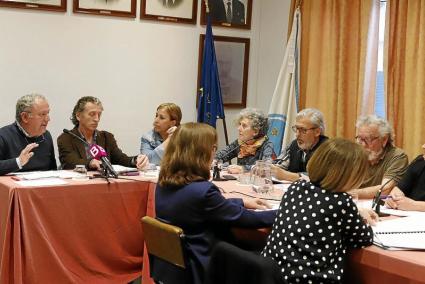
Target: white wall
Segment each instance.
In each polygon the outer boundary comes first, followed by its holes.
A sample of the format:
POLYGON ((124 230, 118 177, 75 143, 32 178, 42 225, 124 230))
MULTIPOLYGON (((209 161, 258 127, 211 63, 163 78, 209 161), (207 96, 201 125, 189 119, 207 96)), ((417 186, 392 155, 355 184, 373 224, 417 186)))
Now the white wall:
MULTIPOLYGON (((199 34, 204 33, 205 27, 199 24, 199 10, 198 6, 198 25, 173 24, 140 20, 138 11, 136 19, 125 19, 72 13, 72 1, 68 0, 68 12, 62 13, 16 9, 0 8, 0 93, 1 99, 0 126, 13 122, 15 104, 18 97, 31 92, 43 93, 49 99, 51 110, 51 121, 48 127, 55 139, 60 134, 63 128, 72 128, 69 118, 73 107, 78 98, 85 95, 92 95, 101 98, 105 109, 100 127, 114 133, 122 149, 129 154, 137 154, 139 147, 139 138, 142 133, 150 129, 157 104, 168 101, 175 102, 182 107, 184 121, 192 121, 196 119, 195 101, 196 95, 199 34)), ((286 37, 289 0, 254 0, 253 7, 252 29, 248 31, 213 27, 214 35, 245 37, 251 38, 248 92, 248 106, 257 106, 267 111, 282 56, 282 45, 286 37)), ((232 121, 238 110, 226 110, 230 138, 235 139, 236 133, 232 121)), ((223 132, 219 126, 220 137, 223 132)))

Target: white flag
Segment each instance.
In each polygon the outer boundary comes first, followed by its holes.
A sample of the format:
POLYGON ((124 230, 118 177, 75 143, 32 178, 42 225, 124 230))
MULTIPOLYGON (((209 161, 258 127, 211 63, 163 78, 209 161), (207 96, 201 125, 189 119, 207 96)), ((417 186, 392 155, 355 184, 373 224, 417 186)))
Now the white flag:
POLYGON ((286 48, 284 57, 270 106, 269 111, 269 126, 268 137, 273 142, 275 153, 278 155, 288 146, 295 137, 295 133, 291 130, 291 126, 295 124, 295 118, 298 111, 299 93, 299 69, 301 29, 301 14, 299 8, 297 8, 294 15, 290 37, 286 48))

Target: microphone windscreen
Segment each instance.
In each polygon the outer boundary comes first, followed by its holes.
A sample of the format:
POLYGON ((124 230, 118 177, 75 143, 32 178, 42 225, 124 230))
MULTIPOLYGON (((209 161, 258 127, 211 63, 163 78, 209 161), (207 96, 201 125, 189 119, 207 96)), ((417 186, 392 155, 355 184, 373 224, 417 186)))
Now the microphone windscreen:
POLYGON ((89 151, 93 158, 99 160, 103 157, 107 157, 107 153, 106 153, 105 149, 98 145, 94 144, 92 146, 91 144, 89 151))

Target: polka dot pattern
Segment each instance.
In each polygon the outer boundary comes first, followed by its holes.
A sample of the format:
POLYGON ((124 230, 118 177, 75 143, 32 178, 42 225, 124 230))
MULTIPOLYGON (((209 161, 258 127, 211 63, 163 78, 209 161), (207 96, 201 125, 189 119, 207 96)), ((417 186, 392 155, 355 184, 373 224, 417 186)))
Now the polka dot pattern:
POLYGON ((321 189, 306 181, 300 180, 292 184, 282 199, 277 217, 267 241, 266 247, 262 251, 263 256, 272 258, 279 264, 284 279, 289 283, 319 283, 340 282, 342 278, 346 249, 361 247, 372 244, 373 236, 371 228, 363 222, 354 203, 348 194, 331 192, 321 189))

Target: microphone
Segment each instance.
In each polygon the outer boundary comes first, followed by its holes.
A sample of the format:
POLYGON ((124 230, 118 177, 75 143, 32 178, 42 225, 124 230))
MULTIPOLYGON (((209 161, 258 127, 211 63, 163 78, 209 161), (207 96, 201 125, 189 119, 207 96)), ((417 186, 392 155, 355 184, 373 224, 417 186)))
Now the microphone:
MULTIPOLYGON (((229 154, 241 146, 247 143, 248 142, 256 139, 260 137, 258 135, 254 136, 254 137, 241 142, 241 144, 238 143, 237 145, 229 149, 223 151, 226 153, 219 158, 217 158, 217 163, 214 165, 213 170, 213 181, 224 181, 229 180, 226 178, 222 178, 221 175, 221 168, 218 164, 218 160, 219 161, 225 162, 223 158, 224 157, 226 157, 227 158, 229 154)), ((228 159, 229 162, 232 159, 228 159)), ((266 136, 265 136, 266 138, 268 137, 266 136)))
POLYGON ((385 217, 390 215, 385 213, 380 212, 380 206, 384 204, 382 200, 381 201, 381 196, 383 188, 390 182, 393 181, 393 178, 391 178, 382 185, 376 193, 372 201, 372 209, 377 213, 379 217, 385 217))
POLYGON ((107 172, 104 174, 110 174, 115 178, 119 177, 118 176, 117 172, 114 170, 112 165, 109 160, 108 160, 106 151, 100 146, 95 144, 91 145, 85 140, 79 136, 67 129, 63 129, 63 132, 72 136, 80 141, 85 145, 89 147, 89 152, 94 159, 99 160, 102 162, 103 169, 107 172))
POLYGON ((291 149, 290 151, 290 146, 288 146, 285 150, 285 155, 284 157, 279 159, 279 158, 273 161, 273 165, 274 164, 280 165, 284 163, 290 159, 291 149))
POLYGON ((75 134, 69 130, 67 129, 63 129, 63 132, 70 135, 79 140, 84 144, 90 147, 89 143, 79 136, 75 134))
POLYGON ((107 158, 107 154, 104 148, 96 144, 92 144, 94 145, 91 145, 89 151, 93 158, 101 161, 104 168, 105 169, 115 178, 118 178, 118 174, 117 173, 113 168, 112 164, 110 162, 107 158))

